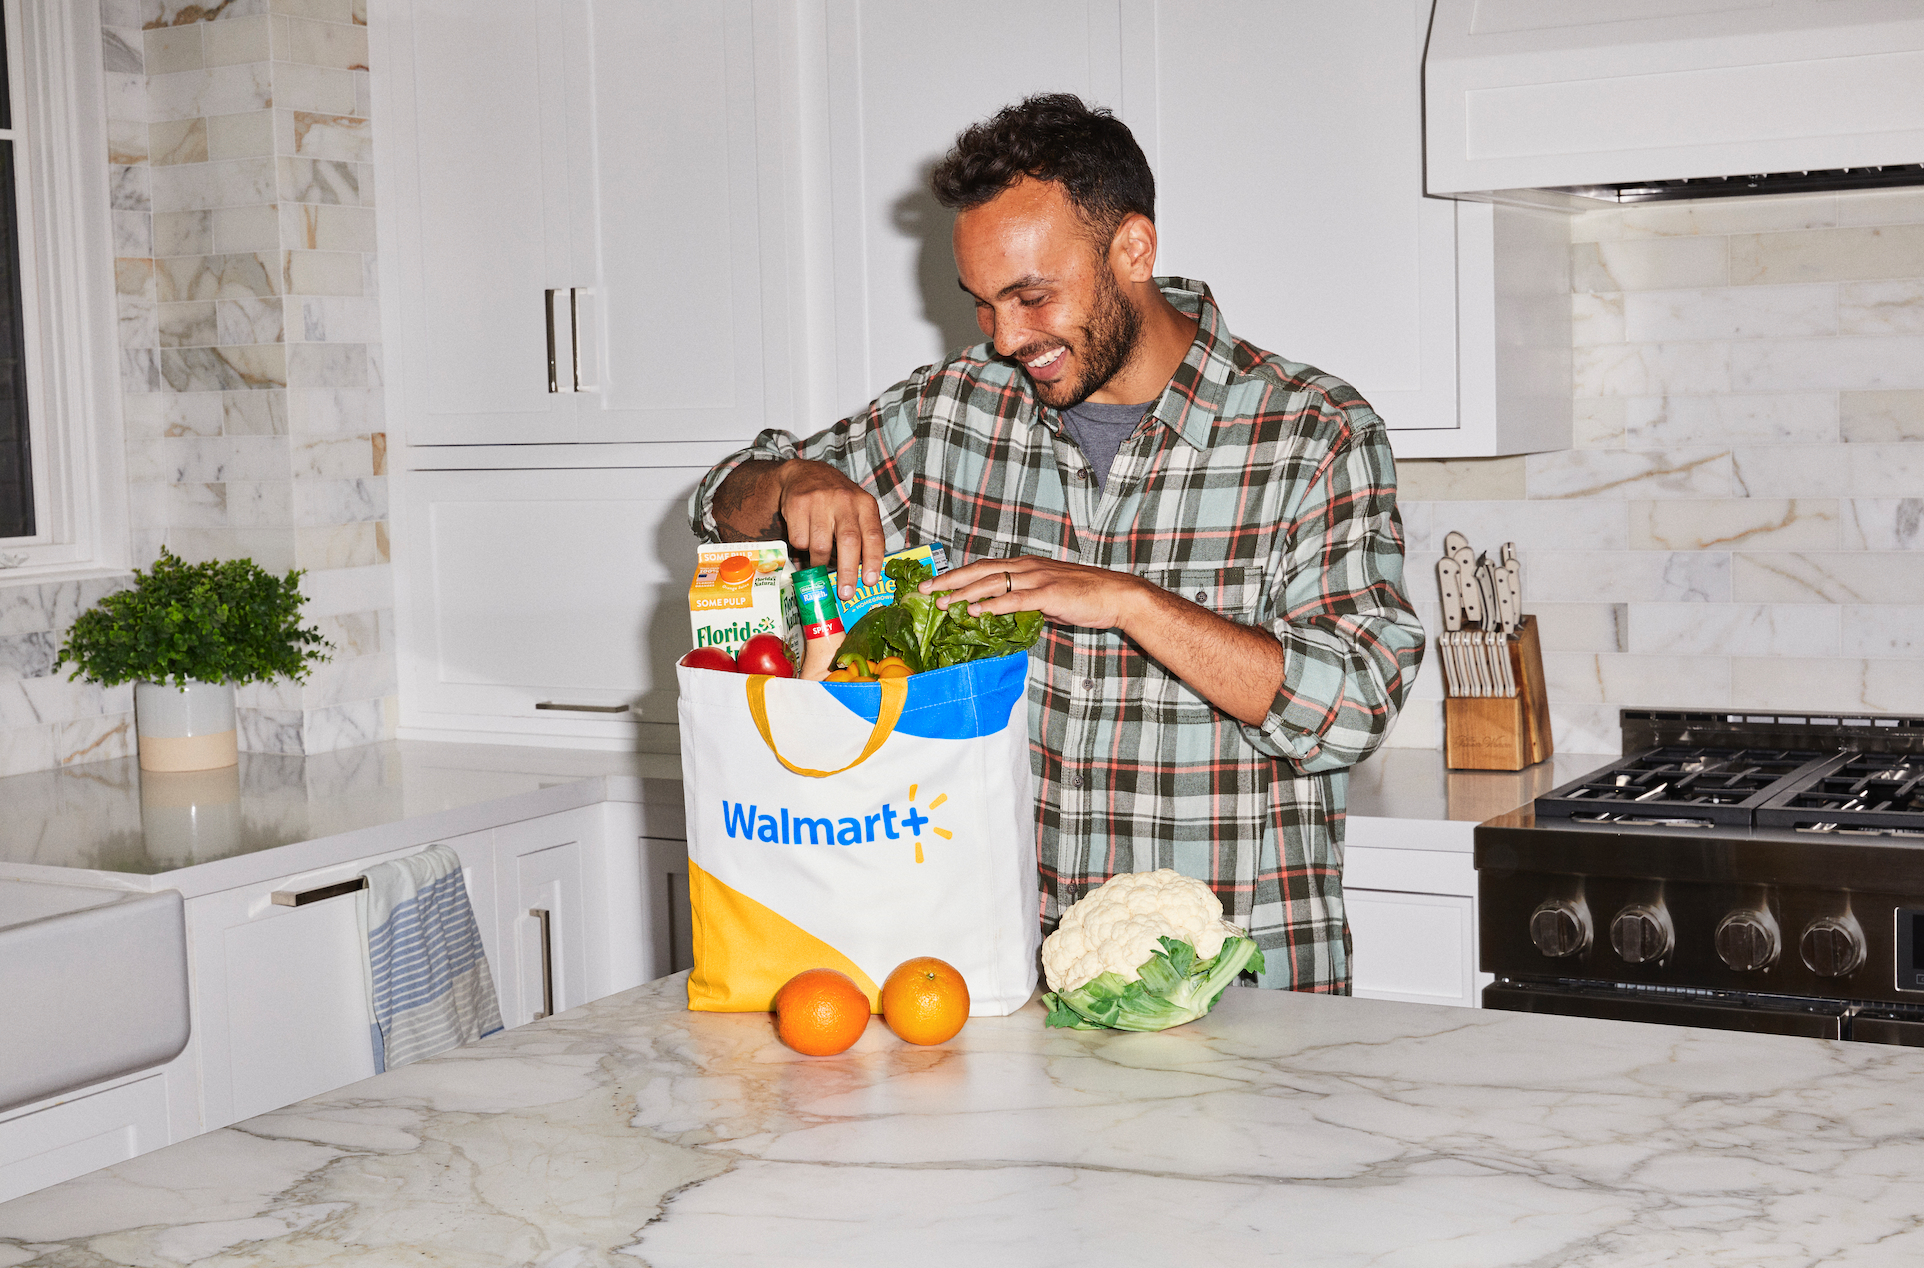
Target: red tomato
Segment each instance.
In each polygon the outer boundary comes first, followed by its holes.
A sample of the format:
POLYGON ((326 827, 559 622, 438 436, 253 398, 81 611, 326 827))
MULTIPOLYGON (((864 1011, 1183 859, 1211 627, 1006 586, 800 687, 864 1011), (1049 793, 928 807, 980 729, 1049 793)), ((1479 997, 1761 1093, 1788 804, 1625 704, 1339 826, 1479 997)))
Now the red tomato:
POLYGON ((687 667, 734 672, 738 672, 736 659, 720 647, 708 646, 694 649, 682 658, 680 664, 687 667))
POLYGON ((794 668, 789 658, 784 640, 774 634, 757 634, 748 640, 737 660, 738 672, 786 678, 794 677, 794 668))

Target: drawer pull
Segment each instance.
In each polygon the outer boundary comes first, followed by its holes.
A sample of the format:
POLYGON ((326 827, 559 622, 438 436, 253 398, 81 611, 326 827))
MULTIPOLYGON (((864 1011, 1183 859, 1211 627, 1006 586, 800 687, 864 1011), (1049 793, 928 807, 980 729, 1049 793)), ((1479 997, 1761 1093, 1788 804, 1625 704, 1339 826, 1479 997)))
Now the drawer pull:
POLYGON ((274 891, 271 895, 271 904, 280 906, 298 907, 357 892, 368 887, 366 876, 359 876, 350 880, 300 891, 274 891))
POLYGON ((538 710, 555 711, 571 711, 610 714, 629 713, 632 707, 625 704, 609 705, 581 704, 547 701, 537 701, 534 707, 538 710))
POLYGON ((551 912, 546 909, 530 909, 528 914, 538 920, 541 958, 542 1010, 534 1015, 533 1020, 538 1021, 552 1016, 554 1011, 554 978, 553 969, 551 912))

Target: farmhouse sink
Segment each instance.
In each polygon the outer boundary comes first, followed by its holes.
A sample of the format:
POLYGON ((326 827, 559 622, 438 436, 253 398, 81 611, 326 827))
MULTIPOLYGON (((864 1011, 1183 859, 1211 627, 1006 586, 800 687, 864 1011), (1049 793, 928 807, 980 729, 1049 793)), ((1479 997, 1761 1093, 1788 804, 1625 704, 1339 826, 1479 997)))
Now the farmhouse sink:
POLYGON ((189 1035, 187 964, 182 899, 178 891, 146 893, 26 881, 0 880, 0 1111, 163 1063, 183 1050, 189 1035))

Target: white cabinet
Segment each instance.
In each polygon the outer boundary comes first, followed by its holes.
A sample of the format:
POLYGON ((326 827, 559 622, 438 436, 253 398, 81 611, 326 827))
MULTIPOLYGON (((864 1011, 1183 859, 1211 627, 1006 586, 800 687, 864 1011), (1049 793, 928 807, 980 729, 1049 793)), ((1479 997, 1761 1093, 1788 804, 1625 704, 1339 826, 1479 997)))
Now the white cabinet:
POLYGON ((584 901, 585 837, 593 809, 532 820, 495 830, 499 920, 508 954, 496 970, 504 1023, 511 1028, 587 1002, 588 946, 592 938, 584 901))
POLYGON ((1345 897, 1354 949, 1353 992, 1360 997, 1477 1007, 1477 986, 1474 973, 1474 902, 1470 897, 1345 888, 1345 897))
MULTIPOLYGON (((186 913, 192 961, 193 1019, 200 1056, 203 1129, 212 1130, 375 1074, 354 898, 345 895, 298 906, 274 905, 274 891, 306 891, 354 879, 376 863, 416 852, 413 847, 188 900, 186 913)), ((493 900, 496 871, 489 832, 481 832, 445 841, 462 859, 464 878, 491 963, 499 963, 493 900)))
MULTIPOLYGON (((1353 993, 1360 997, 1423 1003, 1478 1007, 1481 987, 1491 979, 1476 972, 1476 914, 1474 857, 1469 851, 1351 845, 1344 854, 1344 893, 1351 933, 1353 993)), ((1400 828, 1414 836, 1434 835, 1435 825, 1419 821, 1371 820, 1368 825, 1375 840, 1400 828)))
POLYGON ((1235 333, 1295 361, 1308 362, 1354 384, 1395 430, 1458 427, 1456 356, 1456 227, 1453 203, 1423 198, 1420 61, 1428 24, 1429 0, 1358 0, 1334 5, 1315 0, 1177 0, 1155 6, 1157 170, 1164 271, 1208 281, 1235 333))
POLYGON ((1292 360, 1308 362, 1354 384, 1385 419, 1399 457, 1463 456, 1568 447, 1571 434, 1566 217, 1551 213, 1504 215, 1424 196, 1421 59, 1429 24, 1431 0, 1164 0, 1154 6, 1157 166, 1166 270, 1210 282, 1235 332, 1292 360), (1526 389, 1492 373, 1526 366, 1536 375, 1526 389), (1560 396, 1539 390, 1540 376, 1560 370, 1560 396))
POLYGON ((376 136, 382 175, 383 262, 395 325, 398 430, 407 445, 745 441, 768 419, 787 415, 785 287, 778 200, 780 104, 757 83, 757 28, 751 0, 691 4, 652 0, 396 0, 376 31, 384 126, 376 136))
POLYGON ((926 191, 925 174, 964 126, 1034 91, 1073 91, 1116 110, 1136 135, 1157 175, 1160 271, 1208 282, 1235 335, 1353 382, 1386 420, 1399 457, 1465 456, 1567 447, 1570 436, 1567 229, 1563 216, 1466 206, 1424 196, 1421 63, 1431 0, 1118 0, 991 3, 960 24, 942 7, 834 0, 826 6, 836 362, 832 412, 849 412, 917 366, 980 338, 969 303, 954 287, 948 216, 926 191))
POLYGON ((398 484, 395 503, 402 689, 402 738, 472 738, 478 733, 505 734, 521 741, 676 750, 674 664, 691 644, 684 590, 695 569, 694 541, 685 518, 685 500, 704 471, 692 468, 409 472, 398 484))
POLYGON ((101 1090, 72 1094, 46 1106, 23 1110, 0 1119, 0 1203, 170 1144, 168 1078, 161 1071, 150 1071, 101 1090))
POLYGON ((400 354, 407 437, 417 443, 470 443, 572 439, 575 396, 549 390, 545 293, 571 285, 569 191, 564 104, 552 86, 566 81, 561 0, 479 5, 463 0, 421 0, 394 8, 394 19, 414 57, 379 59, 395 89, 392 99, 403 113, 380 132, 381 200, 397 206, 383 217, 382 255, 399 261, 401 322, 388 339, 400 354))
POLYGON ((832 0, 824 6, 827 28, 819 50, 801 42, 793 54, 805 63, 819 56, 825 64, 827 152, 832 195, 832 264, 835 380, 809 431, 859 408, 912 370, 982 340, 971 299, 957 288, 950 234, 952 214, 939 206, 927 186, 926 174, 964 127, 1029 94, 1059 91, 1114 105, 1122 88, 1117 5, 1076 0, 987 0, 970 6, 965 17, 947 6, 891 3, 886 0, 832 0))

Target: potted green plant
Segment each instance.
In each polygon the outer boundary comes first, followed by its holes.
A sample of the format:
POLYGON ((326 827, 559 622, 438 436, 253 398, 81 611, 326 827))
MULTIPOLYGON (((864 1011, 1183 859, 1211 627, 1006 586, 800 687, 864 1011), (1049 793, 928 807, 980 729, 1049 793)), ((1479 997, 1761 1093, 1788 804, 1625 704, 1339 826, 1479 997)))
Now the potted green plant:
POLYGON ((139 761, 142 770, 202 770, 234 765, 238 759, 234 687, 283 675, 300 682, 312 663, 326 660, 327 643, 316 628, 301 625, 300 569, 277 578, 247 559, 189 565, 165 548, 150 572, 135 571, 135 586, 108 596, 76 620, 55 664, 75 664, 69 679, 80 677, 108 686, 134 681, 139 761))

